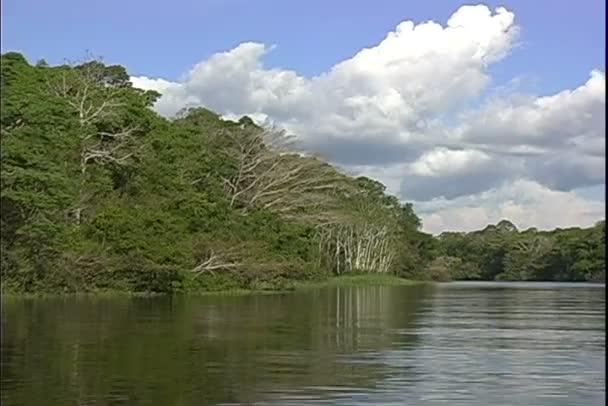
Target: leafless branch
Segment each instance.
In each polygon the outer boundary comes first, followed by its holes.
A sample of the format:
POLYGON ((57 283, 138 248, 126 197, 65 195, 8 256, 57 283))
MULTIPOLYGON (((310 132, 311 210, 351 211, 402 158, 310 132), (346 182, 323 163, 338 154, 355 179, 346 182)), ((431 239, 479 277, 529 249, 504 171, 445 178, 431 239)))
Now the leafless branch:
POLYGON ((257 207, 274 210, 285 215, 294 210, 300 210, 304 206, 311 207, 316 205, 321 201, 327 201, 328 192, 339 190, 344 182, 344 177, 333 168, 314 156, 305 156, 294 151, 294 137, 274 128, 256 129, 254 130, 243 129, 239 131, 227 132, 222 134, 229 142, 231 156, 236 158, 236 166, 233 176, 223 178, 223 182, 230 197, 231 206, 239 206, 244 214, 257 207))
POLYGON ((199 264, 190 271, 197 276, 204 273, 212 273, 217 270, 232 270, 243 266, 244 264, 235 260, 234 253, 230 251, 226 251, 221 254, 219 254, 212 250, 209 250, 199 264))

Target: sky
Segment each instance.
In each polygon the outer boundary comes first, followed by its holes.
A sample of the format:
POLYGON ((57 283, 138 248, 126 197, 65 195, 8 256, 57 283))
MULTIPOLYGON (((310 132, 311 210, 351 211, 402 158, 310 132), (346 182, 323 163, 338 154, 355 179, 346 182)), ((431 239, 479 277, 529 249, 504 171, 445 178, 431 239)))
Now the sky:
POLYGON ((605 2, 599 0, 486 2, 387 0, 363 1, 171 0, 85 2, 81 0, 34 1, 30 0, 3 0, 1 52, 20 51, 33 63, 42 58, 52 64, 84 57, 86 49, 108 62, 126 66, 136 87, 159 90, 163 95, 154 109, 169 117, 185 106, 202 105, 233 119, 247 114, 258 121, 276 124, 297 135, 303 148, 322 154, 347 172, 369 176, 386 184, 388 191, 413 204, 427 232, 474 230, 507 217, 521 229, 588 226, 605 217, 605 2))

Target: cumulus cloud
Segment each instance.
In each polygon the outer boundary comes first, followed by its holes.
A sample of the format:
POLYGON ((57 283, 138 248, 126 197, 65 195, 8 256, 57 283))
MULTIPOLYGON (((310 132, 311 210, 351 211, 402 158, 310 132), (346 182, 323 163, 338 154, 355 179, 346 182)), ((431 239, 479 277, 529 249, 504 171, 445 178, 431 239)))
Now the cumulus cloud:
POLYGON ((574 90, 565 90, 555 95, 540 97, 515 105, 503 100, 496 100, 469 118, 460 130, 460 136, 464 139, 478 144, 527 146, 532 147, 560 147, 583 146, 604 137, 605 121, 605 74, 595 69, 586 83, 574 90))
POLYGON ((412 163, 406 166, 401 176, 400 195, 411 200, 425 200, 434 198, 439 196, 450 199, 488 189, 498 184, 511 169, 506 163, 501 161, 499 157, 474 149, 463 149, 457 150, 438 147, 424 154, 412 163))
MULTIPOLYGON (((157 90, 163 94, 155 107, 162 115, 171 116, 185 106, 205 106, 231 118, 245 115, 282 126, 299 137, 304 148, 323 154, 346 169, 373 177, 387 184, 387 189, 405 199, 424 203, 441 199, 454 204, 453 210, 465 210, 458 207, 460 199, 502 189, 506 185, 521 185, 519 179, 529 179, 537 188, 521 189, 526 193, 540 193, 545 190, 570 196, 570 191, 578 187, 605 183, 605 73, 594 69, 587 80, 574 90, 567 89, 556 94, 515 98, 503 93, 475 109, 469 107, 490 89, 489 67, 507 57, 520 39, 514 13, 502 7, 492 11, 486 5, 461 6, 445 23, 403 21, 376 46, 364 49, 315 77, 307 78, 292 70, 265 68, 262 58, 275 47, 253 42, 243 43, 231 50, 218 53, 197 64, 178 81, 140 77, 131 78, 135 87, 157 90)), ((426 216, 427 221, 449 227, 452 219, 426 216)), ((477 213, 480 219, 489 214, 487 206, 478 206, 467 214, 477 213)), ((470 221, 461 218, 463 228, 470 221)))
POLYGON ((473 167, 487 164, 492 159, 486 154, 476 150, 449 150, 445 148, 438 148, 425 154, 418 160, 411 165, 411 173, 424 176, 439 177, 455 173, 459 173, 469 170, 473 167))
POLYGON ((203 105, 226 114, 242 114, 263 113, 280 123, 287 125, 311 143, 331 137, 347 140, 364 137, 368 144, 377 141, 403 143, 424 135, 420 130, 426 121, 462 106, 479 95, 491 81, 486 71, 488 66, 506 56, 516 40, 518 32, 513 13, 501 7, 494 14, 485 6, 462 6, 450 19, 445 27, 435 22, 427 22, 416 25, 412 20, 403 22, 375 47, 364 49, 351 58, 335 65, 328 72, 309 79, 289 70, 264 68, 262 57, 274 48, 258 43, 244 43, 229 51, 219 53, 193 67, 179 82, 170 83, 143 77, 132 78, 135 86, 154 89, 162 92, 164 96, 156 106, 160 113, 171 116, 187 105, 203 105))
POLYGON ((520 229, 535 227, 542 229, 552 229, 556 227, 591 226, 600 219, 605 217, 605 206, 603 201, 585 199, 572 192, 565 192, 552 190, 536 182, 528 180, 518 180, 479 194, 452 200, 437 199, 418 205, 423 211, 422 217, 425 231, 436 234, 445 231, 467 231, 484 228, 487 224, 495 224, 502 219, 509 219, 520 229))

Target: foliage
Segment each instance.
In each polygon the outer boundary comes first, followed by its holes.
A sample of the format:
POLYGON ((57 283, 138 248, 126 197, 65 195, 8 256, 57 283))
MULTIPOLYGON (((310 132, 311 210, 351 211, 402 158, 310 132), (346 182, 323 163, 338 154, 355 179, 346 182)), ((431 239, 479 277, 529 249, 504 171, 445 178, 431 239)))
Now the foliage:
POLYGON ((510 222, 503 220, 495 226, 491 225, 482 230, 469 233, 444 233, 439 236, 441 252, 468 265, 459 268, 476 272, 457 272, 455 268, 450 278, 457 279, 507 280, 568 281, 605 281, 605 221, 598 222, 595 226, 585 229, 578 228, 558 229, 551 231, 540 231, 532 229, 521 232, 510 222))
POLYGON ((380 273, 415 279, 605 280, 605 222, 590 229, 520 232, 508 220, 470 234, 446 233, 437 238, 419 231, 421 223, 412 206, 387 193, 383 184, 365 177, 350 177, 318 157, 298 151, 295 137, 275 128, 260 128, 248 116, 231 122, 204 108, 188 108, 169 121, 150 109, 160 94, 133 88, 125 68, 90 59, 78 64, 51 66, 42 62, 32 66, 21 54, 8 53, 1 56, 0 84, 2 89, 1 134, 1 275, 3 292, 77 292, 112 290, 135 292, 176 292, 284 288, 298 281, 317 280, 343 274, 380 273))
POLYGON ((405 265, 403 251, 414 258, 424 257, 417 245, 420 221, 410 206, 385 193, 384 186, 367 178, 351 178, 319 158, 297 152, 292 137, 274 128, 260 128, 246 116, 237 122, 225 120, 205 108, 187 108, 170 121, 158 115, 150 108, 160 94, 132 88, 125 68, 106 65, 96 59, 68 65, 29 64, 21 54, 9 53, 2 55, 2 195, 2 290, 20 292, 62 292, 110 290, 164 292, 283 287, 294 281, 327 278, 337 273, 380 270, 392 273, 415 265, 405 265), (336 257, 323 242, 329 231, 356 229, 359 237, 341 245, 336 257), (362 244, 366 244, 365 265, 343 268, 346 252, 362 251, 362 244), (380 242, 382 251, 372 249, 380 242))

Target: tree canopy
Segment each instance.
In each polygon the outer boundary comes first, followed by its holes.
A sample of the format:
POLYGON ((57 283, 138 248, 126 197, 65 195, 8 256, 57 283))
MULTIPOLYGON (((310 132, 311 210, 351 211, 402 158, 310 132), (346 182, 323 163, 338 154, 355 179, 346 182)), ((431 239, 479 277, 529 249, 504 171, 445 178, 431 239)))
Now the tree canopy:
POLYGON ((275 128, 260 128, 248 116, 231 122, 204 108, 188 108, 169 121, 150 109, 160 94, 132 88, 125 68, 91 60, 79 64, 52 66, 42 63, 32 65, 19 53, 2 54, 2 290, 26 291, 82 291, 106 289, 141 291, 178 291, 276 285, 289 280, 321 277, 343 272, 404 272, 414 263, 402 261, 404 251, 414 258, 420 256, 415 242, 420 234, 420 221, 410 206, 385 193, 383 185, 369 179, 351 177, 317 157, 297 152, 289 135, 275 128))
POLYGON ((446 278, 595 280, 604 278, 605 223, 588 230, 561 230, 554 232, 518 232, 510 222, 471 234, 445 234, 436 239, 420 231, 421 222, 410 203, 403 203, 386 192, 383 184, 367 178, 349 176, 317 156, 299 152, 291 136, 276 128, 259 127, 248 116, 232 122, 205 108, 190 108, 167 120, 150 109, 161 94, 133 88, 123 66, 108 66, 97 59, 54 67, 42 62, 32 65, 19 53, 7 53, 1 56, 1 220, 2 290, 21 292, 65 292, 107 290, 178 292, 215 289, 280 287, 294 280, 321 278, 342 273, 381 272, 426 279, 446 278))
POLYGON ((458 279, 509 280, 566 281, 605 281, 605 221, 601 221, 591 228, 584 229, 578 228, 558 229, 551 231, 539 231, 535 229, 520 231, 510 222, 503 220, 495 226, 488 226, 484 230, 467 233, 443 233, 438 238, 442 257, 458 264, 452 277, 458 279))

